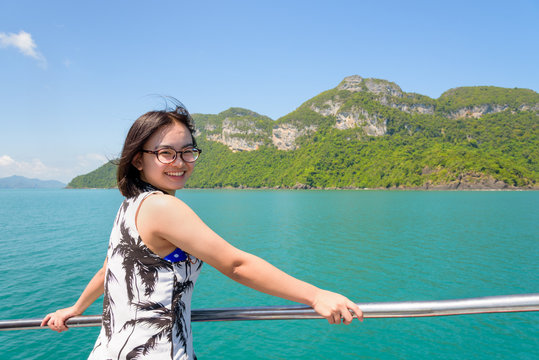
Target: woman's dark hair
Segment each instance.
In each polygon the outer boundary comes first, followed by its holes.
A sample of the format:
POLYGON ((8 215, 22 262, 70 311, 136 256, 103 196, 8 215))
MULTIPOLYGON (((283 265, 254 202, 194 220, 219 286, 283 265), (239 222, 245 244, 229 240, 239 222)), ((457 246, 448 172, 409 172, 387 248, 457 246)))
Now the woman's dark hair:
POLYGON ((117 179, 118 188, 124 197, 130 198, 143 192, 145 187, 148 185, 141 180, 139 171, 132 163, 133 159, 143 148, 143 146, 151 135, 157 130, 165 126, 171 125, 175 122, 183 124, 189 129, 192 139, 192 143, 196 148, 196 142, 193 135, 195 131, 193 120, 189 113, 186 109, 179 101, 175 101, 175 109, 158 111, 151 111, 144 114, 137 119, 131 127, 126 137, 120 158, 118 162, 117 179))

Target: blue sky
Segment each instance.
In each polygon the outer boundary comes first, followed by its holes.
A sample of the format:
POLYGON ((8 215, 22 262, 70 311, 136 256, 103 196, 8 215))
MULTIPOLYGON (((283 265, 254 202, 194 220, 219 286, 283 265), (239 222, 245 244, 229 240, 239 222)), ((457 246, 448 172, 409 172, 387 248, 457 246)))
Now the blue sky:
POLYGON ((93 1, 45 1, 7 0, 0 3, 0 177, 16 175, 69 182, 74 176, 91 171, 119 153, 129 125, 142 113, 163 106, 157 95, 169 95, 180 99, 191 112, 216 114, 233 106, 243 107, 276 119, 292 111, 305 101, 321 92, 335 87, 345 76, 354 75, 386 79, 397 83, 404 91, 415 92, 436 98, 451 87, 479 85, 527 88, 539 91, 539 0, 489 1, 292 1, 129 1, 125 0, 93 1))

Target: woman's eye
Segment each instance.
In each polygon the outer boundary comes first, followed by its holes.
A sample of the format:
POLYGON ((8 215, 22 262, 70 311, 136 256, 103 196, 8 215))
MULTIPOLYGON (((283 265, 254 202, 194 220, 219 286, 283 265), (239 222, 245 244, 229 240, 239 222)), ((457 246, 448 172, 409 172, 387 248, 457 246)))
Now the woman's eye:
POLYGON ((159 151, 159 155, 167 157, 173 157, 175 155, 175 151, 174 151, 170 149, 164 149, 159 151))

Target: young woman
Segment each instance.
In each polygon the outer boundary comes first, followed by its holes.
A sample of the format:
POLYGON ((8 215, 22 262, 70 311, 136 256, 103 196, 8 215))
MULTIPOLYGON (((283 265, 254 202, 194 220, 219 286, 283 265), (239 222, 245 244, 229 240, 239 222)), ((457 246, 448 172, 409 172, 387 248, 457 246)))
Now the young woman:
POLYGON ((233 280, 262 292, 312 306, 316 312, 327 319, 330 324, 351 323, 354 315, 362 321, 363 315, 358 306, 342 295, 323 290, 288 275, 260 258, 235 248, 215 233, 184 203, 174 196, 176 190, 183 188, 193 171, 201 151, 197 148, 191 116, 182 105, 171 111, 154 111, 146 113, 135 121, 126 138, 119 164, 117 177, 119 190, 126 198, 119 209, 112 231, 106 259, 103 266, 92 279, 74 305, 47 315, 41 324, 59 332, 66 330, 65 320, 81 314, 104 292, 102 329, 89 359, 129 359, 142 357, 146 359, 195 359, 191 335, 190 306, 192 290, 203 262, 208 263, 233 280))

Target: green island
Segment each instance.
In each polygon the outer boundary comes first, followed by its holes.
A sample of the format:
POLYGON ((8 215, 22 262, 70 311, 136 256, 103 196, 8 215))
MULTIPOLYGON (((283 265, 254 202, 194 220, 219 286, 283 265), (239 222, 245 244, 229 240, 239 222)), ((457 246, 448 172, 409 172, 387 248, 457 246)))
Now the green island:
MULTIPOLYGON (((324 92, 305 102, 294 111, 276 120, 243 108, 231 108, 218 114, 193 114, 197 130, 196 138, 203 153, 187 186, 191 188, 370 189, 539 189, 539 94, 529 89, 513 89, 488 86, 465 87, 448 90, 436 100, 420 94, 403 92, 395 83, 379 79, 367 79, 356 75, 345 78, 336 88, 324 92)), ((113 161, 87 174, 76 177, 68 184, 67 188, 116 188, 116 166, 113 161)))

